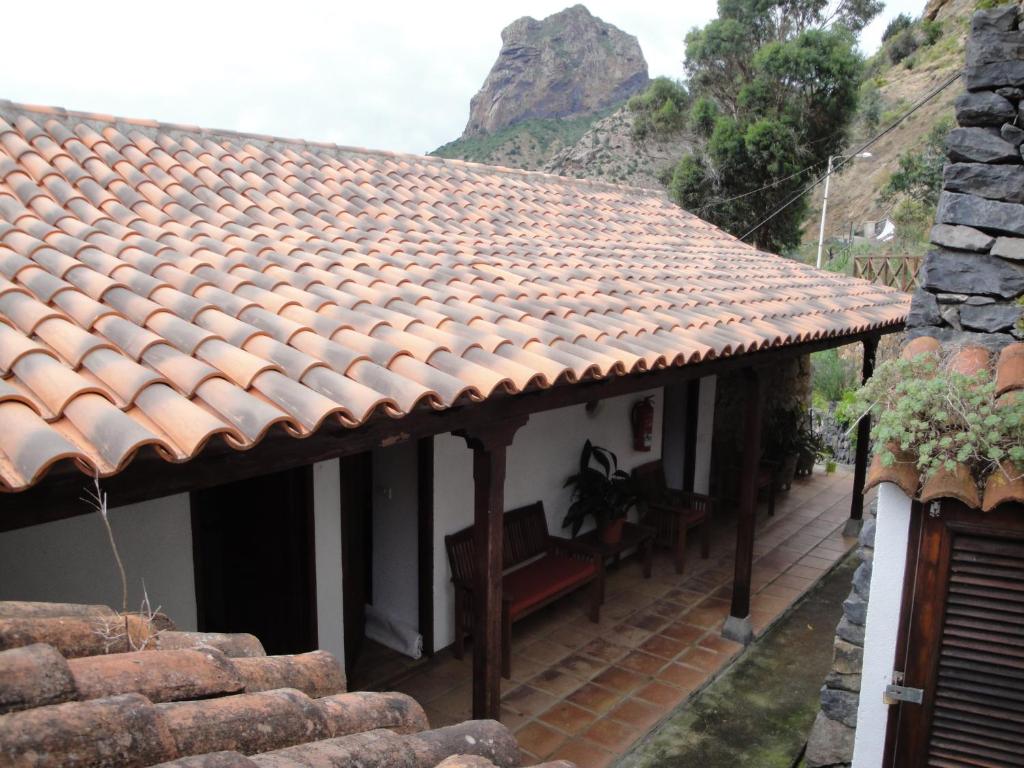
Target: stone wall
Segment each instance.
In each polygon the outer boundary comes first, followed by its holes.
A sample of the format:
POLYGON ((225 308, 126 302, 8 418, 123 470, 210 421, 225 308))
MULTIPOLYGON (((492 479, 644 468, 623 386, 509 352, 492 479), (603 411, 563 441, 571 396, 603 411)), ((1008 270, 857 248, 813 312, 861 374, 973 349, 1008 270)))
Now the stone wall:
POLYGON ((1020 111, 1024 97, 1024 31, 1020 27, 1020 6, 1015 4, 974 13, 967 45, 964 79, 967 90, 955 101, 958 126, 948 134, 944 183, 930 240, 936 248, 927 254, 907 325, 910 336, 932 334, 948 345, 970 342, 996 349, 1024 336, 1020 323, 1023 309, 1019 301, 1024 293, 1024 117, 1020 111))
MULTIPOLYGON (((713 494, 725 499, 733 498, 739 490, 735 478, 743 446, 743 418, 744 388, 742 372, 737 371, 718 376, 714 422, 712 481, 713 494)), ((775 409, 791 408, 797 405, 806 408, 811 404, 811 366, 809 356, 804 355, 769 367, 762 371, 762 387, 765 394, 764 411, 766 415, 775 409)))
POLYGON ((875 530, 874 503, 861 531, 858 554, 862 562, 854 574, 852 589, 843 605, 844 613, 836 631, 833 666, 821 690, 821 708, 812 727, 805 754, 805 765, 809 768, 836 768, 850 765, 852 760, 862 667, 866 615, 870 584, 875 530))

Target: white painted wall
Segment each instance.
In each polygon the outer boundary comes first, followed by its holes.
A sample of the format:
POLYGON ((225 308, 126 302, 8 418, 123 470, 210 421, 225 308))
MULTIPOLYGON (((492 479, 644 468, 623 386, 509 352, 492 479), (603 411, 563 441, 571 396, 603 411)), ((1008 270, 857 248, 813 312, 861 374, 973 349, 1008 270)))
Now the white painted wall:
POLYGON ((876 531, 869 604, 867 613, 862 683, 858 712, 853 768, 879 768, 882 764, 889 707, 882 701, 885 688, 890 682, 894 667, 911 510, 911 501, 896 484, 884 483, 879 487, 876 531))
MULTIPOLYGON (((565 479, 575 471, 583 444, 587 439, 616 453, 621 467, 627 471, 637 465, 660 458, 663 397, 661 389, 601 401, 594 414, 587 414, 583 405, 534 414, 526 425, 519 430, 509 451, 505 492, 506 508, 511 509, 540 500, 544 503, 550 531, 557 535, 569 535, 561 524, 571 492, 562 487, 565 479), (633 404, 647 395, 653 395, 655 408, 653 450, 649 452, 634 452, 629 415, 633 404)), ((444 536, 473 523, 472 455, 464 440, 448 434, 435 438, 435 485, 434 490, 435 536, 434 561, 435 649, 443 648, 453 641, 453 598, 450 572, 444 547, 444 536)))
POLYGON ((373 604, 376 609, 413 627, 419 627, 418 581, 417 441, 408 441, 386 448, 373 451, 373 587, 373 604))
POLYGON ((340 483, 338 460, 327 460, 313 465, 314 503, 315 564, 318 647, 334 654, 344 668, 343 583, 342 578, 342 536, 340 510, 340 483))
MULTIPOLYGON (((0 600, 30 600, 105 604, 120 610, 122 598, 121 583, 104 526, 97 513, 0 533, 0 600)), ((144 580, 152 608, 158 607, 182 629, 196 629, 196 608, 189 499, 187 493, 110 509, 110 521, 128 577, 130 610, 138 610, 142 601, 144 580)))

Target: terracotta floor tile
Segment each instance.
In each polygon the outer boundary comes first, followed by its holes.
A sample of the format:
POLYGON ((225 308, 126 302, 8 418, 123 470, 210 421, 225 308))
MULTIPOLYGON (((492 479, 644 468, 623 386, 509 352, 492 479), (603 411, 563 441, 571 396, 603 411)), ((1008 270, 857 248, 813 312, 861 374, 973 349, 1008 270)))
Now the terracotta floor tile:
POLYGON ((514 733, 520 748, 528 751, 537 758, 542 760, 546 758, 567 739, 565 735, 537 721, 531 721, 514 733))
POLYGON ((665 665, 667 660, 638 650, 628 654, 619 661, 618 665, 626 669, 645 675, 654 675, 665 665))
POLYGON ((645 732, 639 729, 634 725, 628 724, 605 717, 599 720, 585 732, 584 737, 617 754, 622 754, 645 732))
POLYGON ((707 633, 707 629, 688 624, 681 622, 676 622, 663 629, 661 634, 668 637, 690 644, 696 643, 701 637, 707 633))
POLYGON ((787 572, 790 575, 809 579, 816 580, 824 573, 825 569, 821 568, 798 564, 790 567, 787 572))
POLYGON ((665 709, 672 709, 687 697, 687 693, 677 687, 671 686, 655 681, 637 691, 633 696, 656 705, 665 709))
POLYGON ((590 637, 581 633, 571 626, 563 626, 546 636, 546 640, 566 647, 574 651, 588 642, 590 637))
POLYGON ((632 615, 625 623, 626 625, 644 630, 648 633, 656 632, 669 623, 670 619, 658 613, 653 606, 651 610, 632 615))
POLYGON ((709 677, 709 672, 677 663, 673 663, 664 668, 657 676, 658 681, 674 685, 688 693, 700 687, 709 677))
POLYGON ((527 717, 536 716, 554 704, 558 700, 549 694, 526 685, 522 685, 503 695, 502 704, 517 713, 527 717))
POLYGON ((616 757, 613 753, 606 751, 592 742, 584 739, 574 739, 565 743, 550 756, 554 760, 565 760, 575 764, 580 768, 605 768, 610 765, 616 757))
POLYGON ((539 720, 570 735, 575 735, 580 733, 596 720, 597 715, 567 701, 563 701, 552 707, 541 715, 539 720))
POLYGON ((558 663, 557 668, 563 670, 583 679, 588 679, 602 671, 608 667, 608 663, 578 653, 572 654, 558 663))
POLYGON ((690 643, 685 640, 681 640, 664 635, 655 635, 650 638, 640 646, 640 650, 665 659, 670 660, 689 647, 690 643))
POLYGON ((635 672, 616 666, 607 669, 593 678, 593 682, 608 688, 625 693, 633 690, 641 685, 648 678, 635 672))
POLYGON ((724 656, 699 647, 688 650, 679 657, 678 661, 705 671, 710 673, 718 670, 724 662, 724 656))
POLYGON ((459 720, 463 720, 472 716, 472 697, 471 684, 467 681, 430 702, 431 708, 452 716, 459 720))
POLYGON ((699 642, 699 647, 710 651, 731 657, 733 655, 742 652, 744 646, 740 643, 734 641, 721 636, 720 634, 709 634, 699 642))
POLYGON ((537 689, 551 694, 560 698, 575 690, 582 684, 583 680, 573 675, 555 668, 549 668, 536 675, 529 681, 529 685, 537 689))
POLYGON ((662 708, 634 698, 629 698, 610 712, 608 716, 612 718, 639 728, 649 729, 659 721, 665 713, 662 708))
POLYGON ((517 649, 520 654, 536 662, 544 664, 554 664, 570 654, 570 650, 564 646, 542 639, 529 644, 524 647, 517 649))
POLYGON ((612 663, 623 657, 628 652, 628 648, 610 642, 602 638, 596 638, 580 649, 580 653, 605 662, 612 663))
POLYGON ((615 705, 622 697, 622 692, 613 690, 593 683, 587 683, 569 695, 566 700, 591 711, 602 714, 615 705))
MULTIPOLYGON (((644 629, 628 624, 620 624, 613 629, 612 637, 614 637, 616 643, 631 648, 637 647, 650 637, 652 633, 650 630, 644 629)), ((667 621, 658 617, 659 625, 664 625, 667 621)))

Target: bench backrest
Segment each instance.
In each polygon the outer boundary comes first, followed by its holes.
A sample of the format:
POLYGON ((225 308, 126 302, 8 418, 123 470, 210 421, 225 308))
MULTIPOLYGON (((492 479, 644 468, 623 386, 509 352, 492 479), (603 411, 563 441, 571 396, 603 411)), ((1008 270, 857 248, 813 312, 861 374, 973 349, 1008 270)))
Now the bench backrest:
POLYGON ((632 474, 637 491, 643 501, 656 501, 664 498, 668 494, 661 460, 655 460, 633 468, 632 474))
MULTIPOLYGON (((547 551, 549 535, 543 503, 539 501, 532 504, 506 512, 503 516, 504 541, 503 552, 503 570, 511 568, 547 551)), ((445 537, 445 545, 454 581, 472 582, 475 572, 476 559, 475 554, 474 526, 470 526, 445 537)))

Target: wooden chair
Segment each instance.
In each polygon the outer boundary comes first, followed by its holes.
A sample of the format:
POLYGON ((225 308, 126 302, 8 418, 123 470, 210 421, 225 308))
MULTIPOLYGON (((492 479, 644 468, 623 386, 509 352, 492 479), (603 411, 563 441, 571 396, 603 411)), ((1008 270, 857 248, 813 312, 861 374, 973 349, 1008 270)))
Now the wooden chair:
MULTIPOLYGON (((543 503, 539 502, 508 512, 503 516, 504 538, 502 591, 502 675, 508 679, 511 672, 511 624, 587 584, 591 584, 589 615, 592 622, 598 622, 603 590, 603 570, 599 561, 600 555, 590 548, 571 540, 549 535, 543 503)), ((444 537, 455 590, 455 635, 454 652, 457 659, 463 658, 465 633, 472 631, 476 562, 473 525, 444 537)))
POLYGON ((672 549, 676 573, 682 573, 685 566, 687 532, 691 528, 701 525, 701 556, 706 559, 709 555, 710 543, 710 520, 713 514, 714 500, 706 495, 669 489, 665 481, 662 462, 658 460, 636 467, 632 473, 640 498, 641 511, 645 514, 644 522, 656 529, 656 541, 668 544, 672 549))

